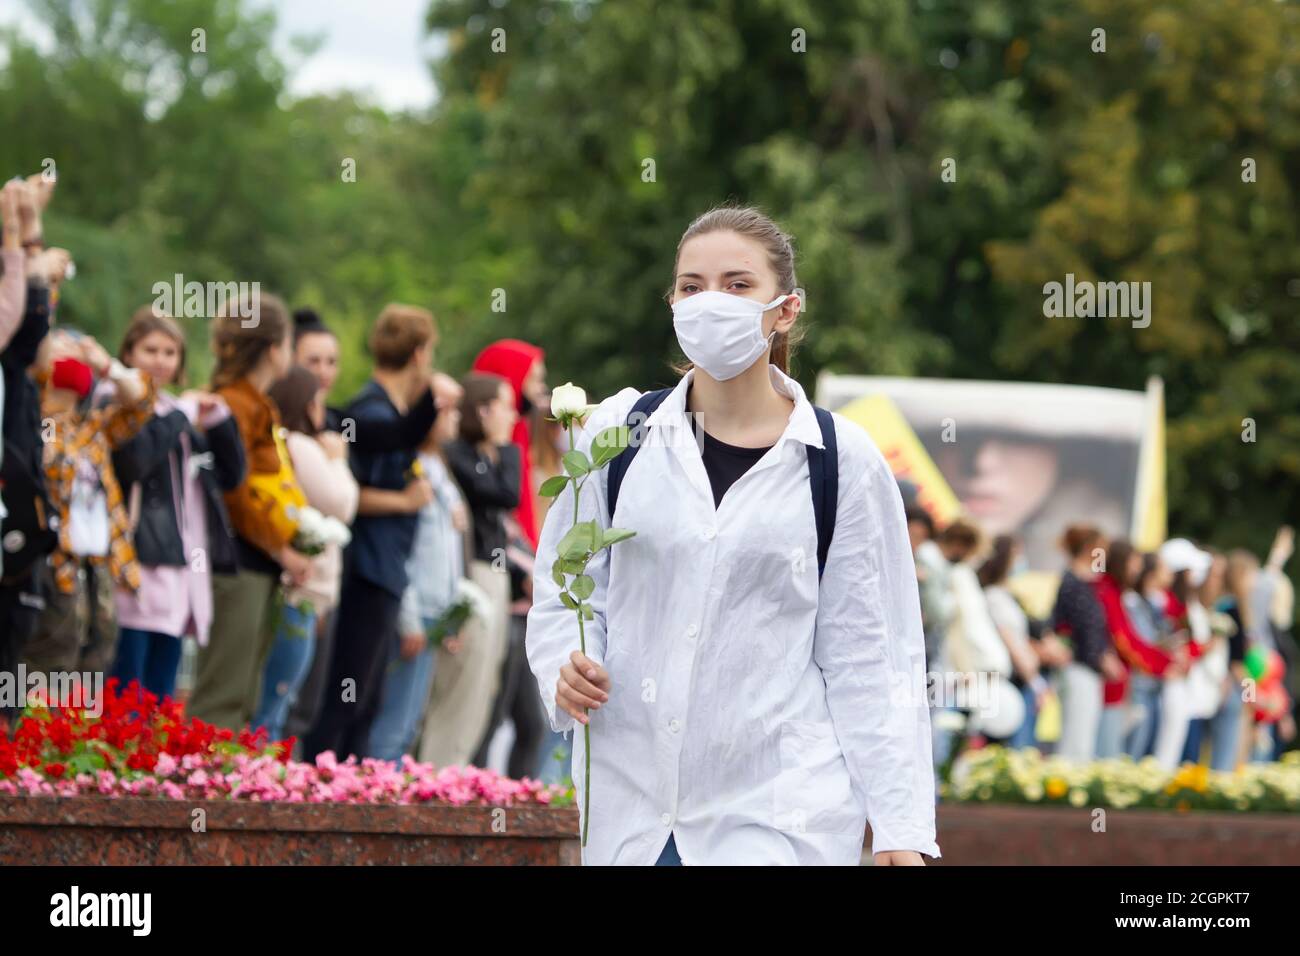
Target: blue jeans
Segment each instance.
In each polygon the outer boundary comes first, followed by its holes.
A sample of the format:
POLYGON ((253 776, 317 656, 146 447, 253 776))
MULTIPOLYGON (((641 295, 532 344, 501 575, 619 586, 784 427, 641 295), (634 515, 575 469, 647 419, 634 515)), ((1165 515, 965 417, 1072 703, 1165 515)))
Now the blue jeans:
POLYGON ((1244 707, 1240 687, 1234 684, 1225 696, 1224 701, 1217 713, 1209 719, 1208 727, 1211 737, 1211 769, 1223 771, 1233 771, 1236 766, 1242 727, 1242 712, 1244 707))
POLYGON ((1123 702, 1104 706, 1099 724, 1096 754, 1097 759, 1109 759, 1123 755, 1123 731, 1128 709, 1123 702))
POLYGON ((680 866, 682 862, 677 850, 675 843, 675 837, 670 833, 668 840, 655 864, 657 866, 671 866, 675 865, 680 866))
POLYGON ((1020 688, 1025 707, 1025 718, 1021 726, 1006 742, 1007 746, 1014 749, 1036 746, 1036 729, 1037 709, 1036 698, 1033 688, 1027 685, 1020 688))
POLYGON ((132 628, 120 628, 116 656, 111 675, 119 680, 119 690, 134 680, 160 699, 174 696, 178 669, 182 652, 182 639, 175 636, 132 628))
POLYGON ((1195 718, 1190 721, 1185 744, 1181 759, 1182 763, 1199 763, 1202 746, 1202 739, 1209 722, 1207 718, 1195 718))
POLYGON ((1149 754, 1154 743, 1156 731, 1159 723, 1162 682, 1158 678, 1143 674, 1134 674, 1131 679, 1130 688, 1130 707, 1141 709, 1141 715, 1139 721, 1131 731, 1125 743, 1125 752, 1135 760, 1140 760, 1149 754))
MULTIPOLYGON (((367 756, 396 762, 412 749, 425 710, 436 671, 436 649, 426 646, 419 654, 410 659, 395 658, 385 672, 379 708, 370 730, 367 756)), ((423 621, 426 633, 433 623, 433 619, 423 621)))
POLYGON ((259 727, 265 727, 272 742, 282 738, 288 714, 311 668, 316 645, 315 612, 284 604, 280 608, 275 638, 264 666, 259 704, 250 725, 255 730, 259 727))

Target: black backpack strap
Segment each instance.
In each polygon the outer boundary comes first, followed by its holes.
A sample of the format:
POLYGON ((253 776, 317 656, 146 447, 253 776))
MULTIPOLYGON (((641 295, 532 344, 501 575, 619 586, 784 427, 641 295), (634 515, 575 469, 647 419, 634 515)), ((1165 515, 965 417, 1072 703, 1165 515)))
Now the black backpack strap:
POLYGON ((821 431, 824 448, 818 448, 810 444, 806 446, 809 464, 809 473, 814 514, 818 543, 818 574, 820 579, 824 571, 836 521, 838 494, 838 450, 833 417, 829 411, 818 406, 813 406, 821 431))
POLYGON ((647 392, 637 399, 629 413, 626 422, 630 429, 628 446, 622 452, 611 459, 607 467, 607 503, 609 520, 612 522, 623 477, 633 458, 645 440, 647 429, 645 422, 673 390, 673 386, 647 392))

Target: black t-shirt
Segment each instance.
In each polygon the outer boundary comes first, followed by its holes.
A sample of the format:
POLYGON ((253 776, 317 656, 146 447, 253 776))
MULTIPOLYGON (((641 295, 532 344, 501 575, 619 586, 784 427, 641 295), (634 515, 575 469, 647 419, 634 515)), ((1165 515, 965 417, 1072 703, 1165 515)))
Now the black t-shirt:
POLYGON ((702 430, 703 436, 702 458, 712 487, 716 510, 728 488, 742 475, 750 469, 772 446, 751 448, 736 446, 722 442, 702 430))

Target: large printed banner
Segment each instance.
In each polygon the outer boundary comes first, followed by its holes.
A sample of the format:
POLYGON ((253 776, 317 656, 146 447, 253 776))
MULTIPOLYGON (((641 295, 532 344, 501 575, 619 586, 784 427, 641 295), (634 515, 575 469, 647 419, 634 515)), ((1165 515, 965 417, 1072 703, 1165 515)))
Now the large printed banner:
POLYGON ((896 479, 909 482, 917 489, 916 501, 942 526, 957 517, 962 509, 960 503, 913 429, 891 399, 883 393, 876 393, 854 400, 835 410, 864 428, 883 454, 896 479))
POLYGON ((941 525, 960 512, 976 522, 990 535, 1011 533, 1021 536, 1030 568, 1053 571, 1065 565, 1057 543, 1069 523, 1092 522, 1109 535, 1130 537, 1142 549, 1154 549, 1164 540, 1166 512, 1162 382, 1154 377, 1145 392, 1064 385, 821 374, 816 385, 817 403, 864 425, 899 475, 915 482, 923 490, 920 499, 941 525), (914 449, 890 417, 894 409, 916 437, 914 449), (942 482, 927 478, 929 463, 937 470, 942 482))

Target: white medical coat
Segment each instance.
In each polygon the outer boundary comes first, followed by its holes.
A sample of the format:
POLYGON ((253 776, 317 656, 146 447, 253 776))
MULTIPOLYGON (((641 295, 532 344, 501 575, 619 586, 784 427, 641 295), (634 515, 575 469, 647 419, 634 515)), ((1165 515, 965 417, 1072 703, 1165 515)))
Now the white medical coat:
MULTIPOLYGON (((867 820, 873 831, 873 851, 912 850, 936 857, 933 767, 918 589, 900 492, 885 460, 861 426, 834 414, 839 456, 838 514, 826 569, 818 587, 816 536, 805 443, 824 447, 814 411, 797 381, 769 365, 773 386, 796 403, 780 440, 728 489, 718 508, 684 404, 692 369, 648 419, 649 434, 623 478, 612 523, 606 511, 606 467, 589 478, 580 492, 580 519, 637 531, 590 561, 595 619, 585 623, 587 655, 605 666, 612 682, 609 701, 590 712, 592 789, 586 864, 654 864, 671 832, 685 864, 859 864, 867 820)), ((586 783, 582 727, 554 701, 559 670, 580 645, 575 611, 562 605, 551 571, 558 542, 574 521, 572 483, 549 509, 540 538, 525 648, 553 729, 574 730, 572 771, 580 809, 586 783)), ((574 441, 585 452, 602 429, 625 422, 640 392, 627 387, 598 405, 574 441)))

